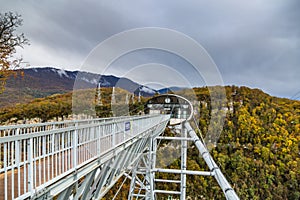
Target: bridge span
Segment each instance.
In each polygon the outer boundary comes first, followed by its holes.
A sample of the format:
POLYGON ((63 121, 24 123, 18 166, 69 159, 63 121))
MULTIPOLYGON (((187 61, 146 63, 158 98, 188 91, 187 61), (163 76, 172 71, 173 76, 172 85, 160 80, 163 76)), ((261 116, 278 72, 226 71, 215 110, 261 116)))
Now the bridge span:
POLYGON ((161 136, 170 119, 170 115, 155 114, 155 115, 131 116, 85 120, 9 126, 0 126, 0 200, 17 199, 101 199, 120 177, 125 176, 131 179, 130 189, 128 199, 156 199, 156 195, 160 193, 178 195, 182 200, 186 198, 186 174, 214 176, 222 189, 227 199, 239 199, 209 154, 206 148, 190 126, 188 122, 182 123, 180 129, 182 136, 169 138, 161 136), (181 170, 161 169, 155 167, 157 141, 164 139, 182 140, 181 170), (187 148, 186 141, 194 141, 210 170, 209 172, 189 171, 186 166, 187 148), (180 191, 165 191, 154 188, 156 182, 175 182, 180 184, 180 191), (155 172, 177 173, 181 174, 181 180, 165 180, 155 179, 155 172))

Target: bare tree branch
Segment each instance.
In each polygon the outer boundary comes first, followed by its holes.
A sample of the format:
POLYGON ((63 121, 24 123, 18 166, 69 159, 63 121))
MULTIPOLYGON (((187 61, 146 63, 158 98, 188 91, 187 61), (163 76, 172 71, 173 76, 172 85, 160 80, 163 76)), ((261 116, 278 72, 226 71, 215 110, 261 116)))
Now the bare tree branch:
POLYGON ((23 20, 19 14, 11 12, 5 13, 0 13, 0 94, 3 92, 7 78, 15 72, 10 69, 14 69, 18 67, 22 59, 14 56, 18 47, 22 48, 30 43, 23 33, 19 34, 19 35, 15 33, 16 29, 20 26, 22 26, 23 20))

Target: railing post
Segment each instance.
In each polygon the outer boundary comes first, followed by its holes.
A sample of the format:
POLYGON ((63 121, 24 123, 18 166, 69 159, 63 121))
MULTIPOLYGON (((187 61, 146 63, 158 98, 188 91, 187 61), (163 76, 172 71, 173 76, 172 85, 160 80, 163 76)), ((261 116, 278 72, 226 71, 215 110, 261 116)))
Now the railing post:
POLYGON ((98 136, 97 141, 97 147, 96 145, 97 150, 97 154, 99 157, 100 153, 100 148, 101 150, 100 146, 101 142, 100 137, 100 125, 98 125, 96 131, 97 129, 97 138, 98 136))
POLYGON ((115 120, 114 119, 112 126, 112 147, 115 147, 116 131, 116 126, 115 128, 116 124, 115 120))
MULTIPOLYGON (((182 140, 181 143, 181 170, 185 171, 187 168, 187 140, 182 140)), ((186 198, 186 174, 182 173, 181 174, 181 189, 180 200, 185 200, 186 198)), ((181 135, 183 138, 187 138, 187 131, 183 124, 181 124, 181 135)))
POLYGON ((28 155, 28 160, 29 164, 28 169, 28 192, 29 190, 32 196, 34 192, 34 179, 33 174, 34 174, 33 157, 33 138, 30 138, 27 143, 28 155))
MULTIPOLYGON (((52 140, 51 145, 51 161, 54 166, 54 161, 56 164, 57 159, 56 161, 55 154, 55 135, 54 133, 50 136, 52 137, 51 140, 52 140)), ((51 167, 51 171, 52 179, 56 174, 57 176, 57 167, 55 166, 53 167, 51 167), (55 167, 55 172, 54 170, 55 167)), ((52 127, 53 131, 55 128, 55 124, 53 124, 52 127)))
POLYGON ((44 171, 42 177, 43 175, 44 183, 46 180, 46 169, 45 171, 46 167, 46 153, 47 155, 46 150, 47 144, 46 146, 47 142, 46 144, 46 137, 48 136, 43 136, 42 139, 42 145, 43 143, 42 149, 42 153, 43 165, 44 171))
MULTIPOLYGON (((16 140, 15 143, 15 151, 16 161, 17 167, 18 183, 18 196, 19 196, 21 192, 20 187, 21 189, 20 184, 21 186, 20 179, 21 179, 20 176, 20 159, 21 161, 20 157, 21 153, 20 155, 20 140, 16 140)), ((18 128, 16 132, 16 135, 20 135, 19 134, 20 129, 18 128)))
MULTIPOLYGON (((56 162, 55 157, 55 134, 53 133, 51 137, 52 137, 51 150, 51 161, 53 165, 55 160, 56 162)), ((54 168, 57 170, 57 168, 55 167, 52 167, 51 170, 52 178, 54 177, 55 171, 54 173, 54 168)))
POLYGON ((76 168, 77 166, 77 151, 78 135, 78 122, 76 122, 75 127, 74 135, 72 143, 74 144, 72 144, 73 148, 73 168, 76 168))
POLYGON ((4 155, 3 153, 4 157, 3 161, 4 163, 3 162, 4 170, 4 191, 5 189, 4 194, 5 200, 9 199, 8 198, 8 178, 7 165, 8 161, 7 163, 7 157, 9 156, 7 152, 7 143, 4 143, 4 155))
POLYGON ((153 136, 151 136, 150 145, 150 159, 149 163, 150 177, 150 190, 151 194, 150 195, 150 199, 155 199, 155 192, 154 194, 155 188, 155 174, 154 170, 152 173, 152 168, 153 170, 156 166, 156 155, 157 145, 157 141, 155 137, 153 136))
POLYGON ((62 174, 63 173, 65 172, 65 155, 64 157, 65 153, 64 149, 65 147, 65 143, 64 136, 65 138, 65 133, 62 133, 61 138, 61 153, 62 151, 61 157, 61 161, 60 166, 62 174))

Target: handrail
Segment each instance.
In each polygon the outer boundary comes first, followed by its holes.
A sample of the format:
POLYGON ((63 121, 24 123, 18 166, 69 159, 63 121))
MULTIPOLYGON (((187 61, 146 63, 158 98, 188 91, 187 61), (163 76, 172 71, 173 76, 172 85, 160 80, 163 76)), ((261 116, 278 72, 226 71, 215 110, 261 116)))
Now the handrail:
POLYGON ((184 125, 186 128, 190 137, 194 140, 195 144, 204 160, 208 166, 212 173, 213 172, 215 174, 214 176, 216 180, 221 188, 227 200, 239 200, 239 198, 232 187, 230 185, 221 171, 209 153, 207 149, 199 138, 194 131, 191 126, 187 121, 184 125))
POLYGON ((98 118, 92 119, 86 120, 88 119, 80 120, 70 120, 59 122, 50 122, 31 124, 10 125, 4 126, 0 126, 0 137, 11 136, 15 135, 28 134, 37 132, 41 132, 51 130, 58 129, 66 127, 69 127, 87 124, 96 124, 104 122, 105 123, 109 121, 111 122, 130 118, 135 118, 135 119, 147 117, 147 115, 139 115, 137 116, 123 116, 119 117, 103 118, 98 118))

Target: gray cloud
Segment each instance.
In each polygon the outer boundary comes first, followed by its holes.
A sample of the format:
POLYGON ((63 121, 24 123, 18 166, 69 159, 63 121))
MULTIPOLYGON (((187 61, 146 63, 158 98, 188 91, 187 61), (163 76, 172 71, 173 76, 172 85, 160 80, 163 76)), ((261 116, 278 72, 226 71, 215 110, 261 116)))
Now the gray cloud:
MULTIPOLYGON (((235 0, 219 1, 215 0, 209 1, 175 1, 171 0, 161 1, 123 1, 117 3, 113 1, 83 1, 75 0, 61 1, 57 0, 49 1, 39 1, 35 0, 27 1, 2 1, 0 11, 16 11, 23 15, 24 23, 22 30, 30 40, 32 45, 20 52, 31 65, 52 65, 72 69, 79 69, 80 65, 92 49, 103 40, 115 34, 128 29, 149 26, 163 27, 176 30, 188 35, 204 46, 217 65, 223 77, 225 84, 237 84, 260 88, 273 95, 291 97, 300 90, 300 82, 297 76, 300 72, 300 28, 299 24, 300 14, 300 2, 296 0, 287 1, 283 0, 276 1, 268 0, 241 1, 235 0)), ((156 61, 166 64, 175 60, 166 55, 165 62, 158 54, 156 61)), ((141 57, 148 57, 145 52, 141 57)))

